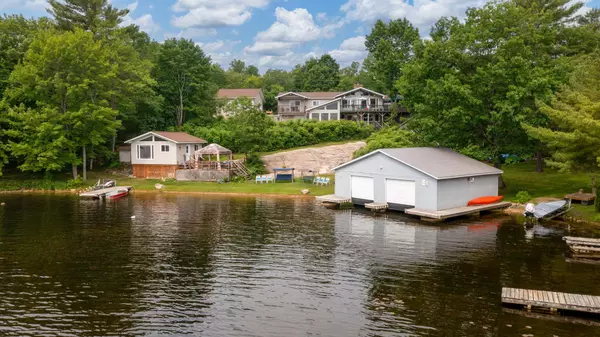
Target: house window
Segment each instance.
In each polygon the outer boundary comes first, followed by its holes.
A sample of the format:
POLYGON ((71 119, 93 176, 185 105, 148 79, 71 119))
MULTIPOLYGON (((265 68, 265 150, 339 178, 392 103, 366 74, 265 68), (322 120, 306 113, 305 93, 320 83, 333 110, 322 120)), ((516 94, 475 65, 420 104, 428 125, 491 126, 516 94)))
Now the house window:
POLYGON ((325 121, 329 120, 329 113, 322 113, 321 116, 321 121, 325 121))
POLYGON ((154 140, 153 136, 149 136, 149 137, 142 139, 139 141, 146 142, 152 142, 154 140))
POLYGON ((336 113, 330 113, 329 116, 330 116, 330 120, 338 120, 338 114, 336 113))
POLYGON ((320 103, 319 101, 313 101, 313 106, 317 106, 321 104, 320 103))
POLYGON ((153 146, 151 145, 138 145, 137 148, 137 155, 138 159, 154 159, 154 155, 153 146))
POLYGON ((312 113, 311 115, 311 119, 314 120, 319 120, 319 113, 312 113))
POLYGON ((197 145, 194 145, 194 151, 197 151, 199 149, 199 145, 195 144, 197 145))
POLYGON ((342 101, 342 107, 348 107, 349 105, 349 101, 345 99, 343 100, 342 101))
POLYGON ((169 152, 170 148, 169 150, 169 145, 161 145, 161 152, 169 152))
POLYGON ((326 106, 326 110, 337 110, 338 108, 338 102, 333 102, 335 103, 332 103, 326 106))
POLYGON ((370 105, 377 105, 377 102, 376 98, 370 98, 370 105))

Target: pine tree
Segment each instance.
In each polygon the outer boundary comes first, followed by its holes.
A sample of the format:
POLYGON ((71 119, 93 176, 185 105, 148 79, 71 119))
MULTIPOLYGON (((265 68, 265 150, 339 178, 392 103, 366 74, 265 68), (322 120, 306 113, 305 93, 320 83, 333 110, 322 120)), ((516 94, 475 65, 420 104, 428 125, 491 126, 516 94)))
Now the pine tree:
POLYGON ((557 128, 536 127, 525 124, 524 126, 530 136, 539 140, 553 150, 551 159, 546 160, 549 165, 565 172, 576 171, 582 171, 592 174, 592 187, 595 188, 595 180, 593 174, 600 170, 600 57, 587 56, 581 60, 573 74, 571 82, 561 92, 557 93, 550 104, 539 103, 540 110, 550 118, 557 128))
POLYGON ((86 31, 90 31, 96 35, 113 30, 123 21, 123 17, 129 13, 128 9, 121 10, 114 7, 108 3, 108 0, 49 0, 50 8, 46 10, 56 20, 59 29, 71 31, 78 27, 86 31))

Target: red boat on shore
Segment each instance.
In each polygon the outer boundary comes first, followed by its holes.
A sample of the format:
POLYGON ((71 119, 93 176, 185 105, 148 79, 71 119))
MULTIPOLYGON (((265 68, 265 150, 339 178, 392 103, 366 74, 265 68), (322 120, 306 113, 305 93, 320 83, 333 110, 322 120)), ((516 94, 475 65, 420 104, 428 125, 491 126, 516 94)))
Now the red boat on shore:
POLYGON ((469 201, 467 205, 468 206, 486 205, 498 202, 502 200, 504 196, 484 196, 482 197, 476 198, 469 201))
POLYGON ((106 194, 106 198, 109 199, 113 200, 121 198, 126 196, 129 194, 129 190, 125 188, 121 189, 119 189, 106 194))

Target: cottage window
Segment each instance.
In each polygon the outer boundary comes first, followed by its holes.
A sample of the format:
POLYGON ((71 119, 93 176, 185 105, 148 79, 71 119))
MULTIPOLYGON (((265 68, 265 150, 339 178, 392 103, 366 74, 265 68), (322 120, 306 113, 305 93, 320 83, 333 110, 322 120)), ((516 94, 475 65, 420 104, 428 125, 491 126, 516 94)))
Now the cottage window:
POLYGON ((153 146, 151 145, 138 145, 137 148, 137 155, 138 159, 154 159, 154 155, 153 146))
POLYGON ((313 101, 313 106, 317 106, 321 104, 320 103, 319 101, 313 101))
POLYGON ((161 152, 169 152, 170 148, 169 150, 169 145, 161 145, 161 152))
POLYGON ((154 140, 153 136, 149 136, 149 137, 142 139, 139 141, 146 142, 152 142, 154 140))
POLYGON ((321 121, 325 121, 329 120, 329 113, 322 113, 321 116, 321 121))
POLYGON ((311 119, 314 120, 319 120, 319 113, 312 113, 311 115, 311 119))
POLYGON ((377 105, 377 101, 376 98, 370 98, 370 105, 377 105))
POLYGON ((194 145, 194 151, 200 150, 199 149, 199 145, 195 144, 197 145, 194 145))
POLYGON ((338 114, 336 113, 330 113, 330 120, 338 120, 338 114))

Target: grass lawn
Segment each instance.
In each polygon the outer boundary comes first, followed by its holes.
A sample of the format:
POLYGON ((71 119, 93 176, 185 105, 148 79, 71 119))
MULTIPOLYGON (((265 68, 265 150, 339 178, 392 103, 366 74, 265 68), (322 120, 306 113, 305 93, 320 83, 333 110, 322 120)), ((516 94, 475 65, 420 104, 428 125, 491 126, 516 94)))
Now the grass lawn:
POLYGON ((504 196, 506 200, 513 201, 516 195, 519 191, 527 191, 533 198, 544 197, 548 197, 563 198, 565 194, 573 193, 582 189, 591 194, 591 183, 590 176, 582 173, 561 173, 545 167, 543 173, 536 173, 534 162, 528 162, 510 165, 505 165, 502 169, 504 172, 504 179, 507 187, 499 192, 504 196))
POLYGON ((232 193, 251 194, 271 194, 294 195, 301 195, 301 189, 309 189, 311 195, 320 195, 333 194, 334 191, 333 184, 326 186, 317 186, 313 184, 303 182, 300 178, 293 183, 289 182, 255 184, 253 180, 251 181, 224 183, 208 182, 181 182, 168 180, 164 182, 160 180, 146 179, 136 179, 119 176, 115 176, 99 173, 92 173, 89 178, 89 182, 93 182, 99 178, 105 178, 117 180, 118 185, 125 185, 132 186, 137 190, 143 190, 152 191, 156 190, 154 184, 159 183, 164 185, 163 191, 190 192, 232 193))

